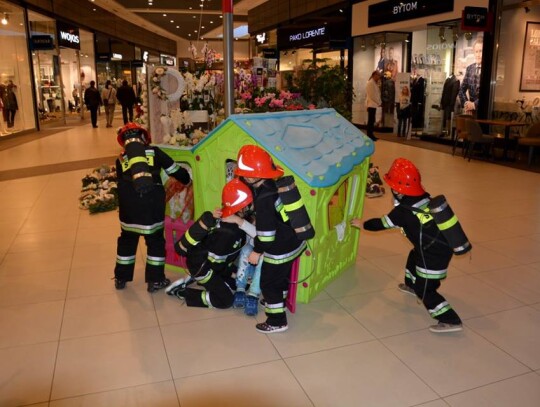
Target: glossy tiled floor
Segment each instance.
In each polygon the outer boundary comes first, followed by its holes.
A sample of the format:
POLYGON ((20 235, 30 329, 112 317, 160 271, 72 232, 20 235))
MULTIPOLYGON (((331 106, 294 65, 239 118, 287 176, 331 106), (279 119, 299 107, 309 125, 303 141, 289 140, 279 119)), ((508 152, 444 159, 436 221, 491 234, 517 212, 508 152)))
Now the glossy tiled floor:
MULTIPOLYGON (((477 161, 468 162, 459 157, 380 140, 373 160, 385 171, 396 156, 410 157, 422 169, 425 185, 432 194, 445 193, 474 245, 472 255, 454 259, 441 291, 464 318, 464 332, 435 336, 426 329, 433 322, 414 298, 398 291, 395 286, 400 282, 409 245, 398 232, 362 233, 356 266, 347 271, 312 302, 291 315, 288 332, 267 337, 254 331, 255 320, 235 310, 188 309, 162 292, 147 294, 143 280, 143 253, 139 254, 136 281, 123 291, 116 291, 111 280, 118 229, 116 212, 91 216, 77 207, 81 180, 88 170, 78 170, 0 182, 0 406, 158 406, 162 407, 243 406, 338 406, 429 406, 539 406, 540 400, 540 175, 477 161)), ((93 131, 87 124, 0 152, 0 171, 111 156, 119 153, 113 130, 101 126, 93 131)), ((389 196, 366 201, 364 217, 380 216, 391 208, 389 196)))

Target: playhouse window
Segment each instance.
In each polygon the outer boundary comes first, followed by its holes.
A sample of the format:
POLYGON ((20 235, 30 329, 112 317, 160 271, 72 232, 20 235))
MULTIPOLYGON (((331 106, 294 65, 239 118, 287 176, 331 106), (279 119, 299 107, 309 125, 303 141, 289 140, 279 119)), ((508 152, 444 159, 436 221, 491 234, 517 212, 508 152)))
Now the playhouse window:
POLYGON ((234 160, 227 159, 226 162, 226 182, 232 181, 231 180, 235 177, 234 172, 237 167, 237 162, 234 160))
POLYGON ((329 229, 333 228, 337 225, 343 222, 345 218, 345 213, 347 201, 347 194, 349 187, 349 180, 345 180, 338 188, 335 192, 328 205, 328 221, 329 229))
POLYGON ((348 214, 350 216, 354 214, 355 206, 355 199, 357 195, 357 191, 359 187, 359 177, 356 175, 352 177, 351 186, 349 195, 349 199, 348 214))
MULTIPOLYGON (((193 219, 194 211, 194 205, 193 182, 188 187, 178 182, 170 182, 168 176, 162 171, 162 180, 165 187, 166 195, 166 215, 171 217, 173 219, 180 219, 185 223, 193 219)), ((190 178, 193 179, 191 166, 184 162, 178 162, 178 164, 187 170, 190 175, 190 178)))

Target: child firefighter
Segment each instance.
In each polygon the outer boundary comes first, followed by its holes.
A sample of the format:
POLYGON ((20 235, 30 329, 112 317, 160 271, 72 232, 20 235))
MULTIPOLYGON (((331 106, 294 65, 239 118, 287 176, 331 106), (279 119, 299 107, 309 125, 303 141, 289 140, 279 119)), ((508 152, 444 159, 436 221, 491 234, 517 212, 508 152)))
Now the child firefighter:
MULTIPOLYGON (((439 322, 428 329, 435 333, 453 332, 462 330, 462 323, 460 317, 442 295, 437 292, 442 280, 446 278, 448 266, 454 252, 445 238, 431 215, 425 211, 430 201, 430 196, 423 188, 419 171, 410 160, 398 158, 393 163, 388 173, 384 175, 384 179, 391 189, 394 199, 394 208, 386 215, 381 218, 375 218, 367 220, 363 224, 364 229, 370 231, 378 231, 393 228, 400 228, 413 246, 406 263, 404 283, 398 285, 399 290, 420 298, 432 318, 439 322)), ((354 219, 351 224, 356 227, 361 227, 361 219, 354 219)))
POLYGON ((147 130, 134 123, 129 123, 119 129, 117 141, 125 149, 116 161, 116 169, 118 180, 119 213, 121 232, 117 245, 116 265, 114 270, 115 287, 119 290, 125 288, 126 283, 133 280, 137 246, 140 235, 144 236, 147 247, 145 278, 148 293, 167 287, 171 283, 165 276, 164 272, 165 258, 165 241, 163 232, 165 212, 165 192, 161 179, 160 173, 162 169, 169 175, 185 185, 189 184, 190 178, 188 172, 177 164, 164 152, 157 147, 150 146, 151 138, 147 130))

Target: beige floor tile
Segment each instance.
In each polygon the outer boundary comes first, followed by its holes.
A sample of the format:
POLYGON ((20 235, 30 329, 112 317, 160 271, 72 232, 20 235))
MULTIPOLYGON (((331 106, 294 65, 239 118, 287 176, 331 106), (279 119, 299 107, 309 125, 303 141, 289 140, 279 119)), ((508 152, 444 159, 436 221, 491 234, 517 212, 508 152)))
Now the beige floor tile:
POLYGON ((504 253, 504 255, 521 264, 540 262, 540 254, 538 242, 533 239, 530 239, 526 237, 518 237, 514 238, 510 238, 481 243, 483 246, 497 252, 504 253))
POLYGON ((72 267, 79 268, 90 266, 109 266, 114 264, 116 257, 116 243, 112 244, 109 242, 98 242, 95 244, 84 245, 86 246, 77 245, 74 250, 72 267))
POLYGON ((75 229, 67 229, 62 231, 50 232, 19 234, 14 240, 9 250, 10 253, 14 253, 29 252, 41 250, 63 250, 68 253, 72 253, 75 240, 75 229))
MULTIPOLYGON (((117 292, 114 285, 114 275, 115 259, 113 256, 105 265, 104 263, 84 267, 72 268, 70 276, 68 291, 68 298, 73 298, 114 293, 117 292)), ((131 282, 127 282, 126 291, 133 290, 142 291, 146 292, 146 284, 144 280, 144 264, 135 264, 134 280, 131 282)))
POLYGON ((242 315, 238 316, 189 322, 161 327, 162 333, 174 378, 180 378, 276 360, 281 359, 266 335, 258 333, 255 329, 255 321, 242 315))
POLYGON ((508 229, 503 222, 503 225, 491 218, 488 220, 469 220, 467 223, 461 222, 463 229, 467 236, 474 246, 477 243, 494 240, 515 237, 523 235, 523 230, 508 229))
POLYGON ((493 250, 486 247, 484 247, 484 243, 473 244, 473 249, 468 253, 461 256, 454 256, 452 260, 452 266, 465 273, 470 274, 478 272, 494 270, 518 265, 519 263, 507 256, 504 251, 493 250))
POLYGON ((325 300, 306 305, 299 305, 295 314, 288 315, 289 330, 284 335, 267 335, 270 339, 280 354, 284 358, 295 356, 372 340, 373 336, 355 319, 333 300, 325 300))
POLYGON ((59 347, 51 399, 59 399, 147 384, 169 380, 172 378, 159 329, 155 328, 148 328, 140 330, 61 341, 59 347))
POLYGON ((46 343, 0 349, 0 381, 1 385, 0 398, 0 405, 3 407, 11 407, 20 406, 48 401, 52 382, 58 343, 56 341, 46 343))
POLYGON ((447 403, 440 399, 438 400, 432 401, 430 402, 417 405, 417 407, 448 407, 448 405, 447 403))
POLYGON ((474 318, 466 321, 466 325, 479 334, 533 370, 540 369, 540 323, 540 310, 529 307, 522 307, 477 318, 474 318))
MULTIPOLYGON (((517 236, 526 236, 540 233, 540 221, 537 216, 523 215, 521 213, 517 216, 507 216, 510 215, 518 215, 514 213, 507 213, 505 217, 504 213, 490 220, 490 222, 494 225, 508 230, 517 236)), ((504 239, 504 236, 500 237, 504 239)))
POLYGON ((120 228, 118 211, 110 211, 101 213, 91 214, 85 210, 80 210, 79 229, 98 229, 116 227, 116 235, 120 234, 120 228))
POLYGON ((14 306, 4 307, 0 307, 0 348, 6 348, 11 346, 30 345, 44 342, 57 341, 59 337, 64 305, 64 301, 56 301, 31 304, 21 304, 14 306))
POLYGON ((374 293, 365 294, 347 297, 338 299, 338 302, 349 312, 373 335, 378 338, 395 335, 403 333, 426 328, 433 322, 424 306, 416 301, 416 297, 399 291, 396 286, 396 288, 374 293))
POLYGON ((537 407, 540 403, 540 376, 533 373, 529 373, 524 375, 508 379, 489 385, 485 386, 453 396, 446 397, 445 400, 451 407, 505 407, 509 406, 530 407, 537 407))
POLYGON ((7 306, 21 304, 39 303, 41 302, 63 300, 65 299, 69 275, 69 271, 60 271, 58 272, 48 272, 33 274, 11 275, 5 276, 0 274, 0 306, 7 306))
POLYGON ((116 247, 117 239, 120 233, 120 226, 117 220, 115 225, 105 225, 102 227, 84 227, 79 224, 76 237, 75 246, 84 246, 97 244, 102 243, 108 243, 116 247))
POLYGON ((478 273, 474 275, 474 277, 513 297, 526 304, 532 304, 540 302, 540 272, 528 266, 518 266, 494 271, 478 273))
POLYGON ((462 319, 466 319, 523 306, 524 303, 513 297, 506 294, 502 291, 487 284, 472 276, 465 276, 446 280, 438 291, 447 299, 462 319))
POLYGON ((46 232, 62 231, 67 229, 74 230, 76 229, 79 215, 75 212, 69 213, 51 213, 48 208, 44 208, 40 211, 35 209, 25 222, 20 231, 21 234, 31 233, 46 232))
POLYGON ((412 372, 394 355, 377 341, 359 344, 287 359, 285 361, 296 378, 315 406, 336 406, 345 407, 368 406, 410 406, 436 399, 437 395, 412 372))
POLYGON ((7 253, 0 266, 0 276, 19 276, 27 274, 35 275, 47 272, 68 270, 71 265, 73 250, 59 249, 55 249, 47 250, 42 249, 29 252, 7 253))
POLYGON ((175 380, 181 407, 215 406, 224 407, 250 407, 254 406, 263 407, 285 406, 304 407, 312 407, 313 405, 295 378, 282 360, 245 367, 175 380))
POLYGON ((371 262, 366 260, 361 260, 341 274, 331 283, 324 289, 330 296, 334 298, 363 293, 377 291, 389 288, 396 285, 396 281, 371 262))
POLYGON ((141 290, 131 290, 125 289, 111 294, 91 296, 69 299, 66 302, 61 335, 61 339, 66 339, 133 330, 157 326, 157 320, 152 299, 152 294, 141 290))
MULTIPOLYGON (((187 307, 184 302, 175 297, 167 295, 164 293, 158 293, 158 295, 154 295, 153 299, 156 313, 161 326, 187 322, 229 317, 236 314, 240 315, 241 310, 231 310, 211 309, 195 307, 187 307)), ((173 281, 172 276, 167 272, 168 277, 173 281)))
POLYGON ((173 380, 163 382, 155 383, 106 392, 90 394, 79 397, 69 398, 61 400, 51 401, 48 407, 147 407, 151 406, 162 407, 179 407, 179 404, 173 380))
POLYGON ((471 389, 528 372, 528 368, 477 334, 466 328, 461 332, 446 334, 434 334, 426 330, 414 332, 382 339, 383 344, 404 363, 422 380, 441 396, 446 396, 471 389))
POLYGON ((360 239, 358 251, 363 257, 370 260, 374 258, 394 255, 402 253, 407 253, 410 251, 411 247, 407 240, 396 230, 387 230, 389 231, 371 232, 363 232, 360 239))

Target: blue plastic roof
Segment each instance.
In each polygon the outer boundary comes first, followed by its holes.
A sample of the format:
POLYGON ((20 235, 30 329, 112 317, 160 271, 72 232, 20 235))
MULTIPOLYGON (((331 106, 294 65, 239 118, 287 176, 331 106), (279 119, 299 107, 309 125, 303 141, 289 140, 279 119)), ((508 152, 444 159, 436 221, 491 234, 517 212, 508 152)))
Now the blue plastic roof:
POLYGON ((313 187, 327 187, 336 184, 342 176, 350 172, 353 168, 374 152, 373 142, 358 129, 333 109, 317 109, 285 112, 232 115, 193 149, 195 150, 203 146, 206 139, 216 136, 220 128, 228 121, 233 121, 269 152, 290 169, 297 176, 313 187))

